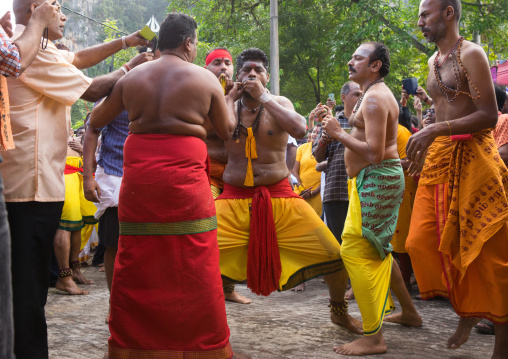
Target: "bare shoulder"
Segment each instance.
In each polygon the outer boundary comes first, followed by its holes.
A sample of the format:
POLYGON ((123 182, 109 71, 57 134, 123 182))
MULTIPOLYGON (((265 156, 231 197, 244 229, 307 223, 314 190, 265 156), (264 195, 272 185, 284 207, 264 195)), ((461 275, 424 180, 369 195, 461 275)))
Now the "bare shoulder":
POLYGON ((429 58, 428 63, 429 68, 432 68, 435 60, 438 53, 439 52, 434 52, 434 54, 429 58))
POLYGON ((473 64, 477 64, 481 62, 487 61, 488 64, 487 56, 484 50, 480 45, 464 40, 461 50, 460 58, 464 63, 473 64))
POLYGON ((273 98, 273 100, 282 106, 289 109, 294 110, 294 107, 291 101, 287 98, 283 96, 275 96, 271 95, 273 98))

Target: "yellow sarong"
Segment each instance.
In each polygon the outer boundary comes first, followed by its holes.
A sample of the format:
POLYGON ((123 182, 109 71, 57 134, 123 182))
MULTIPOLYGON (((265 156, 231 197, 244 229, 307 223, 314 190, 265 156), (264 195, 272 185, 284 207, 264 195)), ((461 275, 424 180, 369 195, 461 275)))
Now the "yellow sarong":
POLYGON ((384 316, 394 309, 394 304, 390 292, 390 282, 393 257, 389 253, 382 261, 378 252, 362 235, 362 225, 361 206, 356 185, 356 177, 348 181, 350 192, 349 206, 342 236, 341 256, 348 272, 358 305, 362 316, 364 335, 374 335, 380 330, 384 316))
MULTIPOLYGON (((278 287, 279 291, 288 290, 300 284, 317 276, 333 273, 344 268, 340 255, 340 245, 333 235, 309 204, 300 198, 277 198, 271 197, 271 201, 282 268, 278 287)), ((225 282, 238 282, 247 279, 247 264, 250 227, 250 209, 252 202, 252 198, 244 199, 219 199, 215 201, 218 227, 217 234, 220 253, 220 265, 221 273, 225 282)))
MULTIPOLYGON (((97 209, 93 203, 85 199, 83 189, 82 176, 77 170, 76 172, 65 175, 65 199, 60 222, 58 228, 67 231, 74 231, 83 229, 87 225, 91 226, 90 229, 85 230, 85 236, 89 231, 91 235, 91 229, 98 221, 94 218, 94 214, 97 209)), ((66 160, 66 171, 70 167, 79 169, 82 165, 81 159, 78 157, 69 156, 66 160)), ((82 236, 81 250, 86 244, 89 237, 85 238, 82 236)))
POLYGON ((404 189, 403 171, 399 160, 384 160, 380 165, 372 165, 365 168, 354 178, 348 180, 349 200, 349 206, 342 236, 341 256, 348 272, 358 305, 362 315, 364 335, 373 335, 379 332, 385 315, 394 309, 394 304, 390 292, 390 285, 393 260, 390 243, 397 221, 397 216, 404 189))

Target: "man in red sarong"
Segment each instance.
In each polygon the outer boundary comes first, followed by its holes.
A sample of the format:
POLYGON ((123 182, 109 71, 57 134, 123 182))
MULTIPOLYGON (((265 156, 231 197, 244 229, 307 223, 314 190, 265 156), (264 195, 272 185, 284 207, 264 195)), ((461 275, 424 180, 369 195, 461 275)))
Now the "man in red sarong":
POLYGON ((130 72, 116 85, 110 96, 94 108, 90 122, 93 128, 103 127, 125 109, 129 114, 131 136, 127 138, 124 148, 124 173, 119 200, 120 236, 111 292, 109 358, 233 358, 234 354, 231 348, 219 267, 219 254, 217 242, 215 209, 208 176, 208 159, 205 141, 207 133, 203 125, 208 116, 216 133, 223 141, 229 138, 234 126, 228 118, 226 101, 220 84, 211 72, 192 64, 197 54, 196 21, 189 16, 179 13, 170 13, 161 25, 159 45, 162 55, 160 59, 130 72))

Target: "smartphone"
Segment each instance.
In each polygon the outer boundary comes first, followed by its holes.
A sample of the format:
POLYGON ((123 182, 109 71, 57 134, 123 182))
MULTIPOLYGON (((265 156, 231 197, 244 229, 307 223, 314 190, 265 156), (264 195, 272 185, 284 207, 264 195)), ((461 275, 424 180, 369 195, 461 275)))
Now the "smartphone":
POLYGON ((329 93, 328 95, 328 99, 331 101, 335 101, 335 97, 334 93, 329 93))

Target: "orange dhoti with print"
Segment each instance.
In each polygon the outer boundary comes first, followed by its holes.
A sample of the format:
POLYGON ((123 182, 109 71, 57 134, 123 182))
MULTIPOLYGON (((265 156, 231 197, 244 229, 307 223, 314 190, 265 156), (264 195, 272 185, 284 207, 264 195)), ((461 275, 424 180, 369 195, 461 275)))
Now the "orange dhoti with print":
POLYGON ((457 314, 462 317, 481 317, 486 318, 498 324, 508 324, 508 230, 506 222, 508 218, 508 201, 505 186, 508 182, 508 172, 496 148, 490 131, 484 131, 474 135, 471 141, 451 141, 449 137, 438 137, 430 148, 420 180, 415 200, 415 207, 419 210, 413 211, 409 236, 405 246, 411 258, 422 299, 428 299, 435 296, 444 296, 449 298, 457 314))
POLYGON ((114 271, 111 299, 109 359, 130 358, 171 359, 175 358, 204 359, 231 359, 233 354, 229 341, 229 336, 219 264, 219 251, 217 242, 215 208, 207 172, 207 151, 205 143, 196 137, 158 134, 140 135, 136 134, 128 136, 124 148, 124 174, 120 190, 119 205, 120 238, 114 271))

